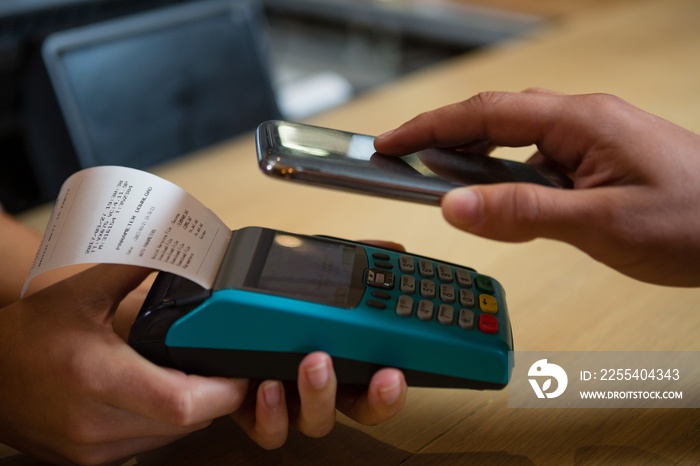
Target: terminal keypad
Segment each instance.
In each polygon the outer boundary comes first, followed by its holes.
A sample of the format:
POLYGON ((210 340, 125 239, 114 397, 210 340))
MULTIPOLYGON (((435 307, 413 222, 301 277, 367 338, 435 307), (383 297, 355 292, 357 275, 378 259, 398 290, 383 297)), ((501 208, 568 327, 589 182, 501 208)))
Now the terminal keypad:
POLYGON ((412 257, 403 253, 394 258, 384 253, 374 253, 371 257, 370 268, 366 271, 365 283, 375 290, 370 293, 367 304, 375 309, 392 311, 400 317, 413 318, 426 322, 436 322, 445 326, 455 326, 466 331, 477 331, 488 334, 497 334, 499 329, 499 304, 493 279, 468 269, 427 259, 412 257))

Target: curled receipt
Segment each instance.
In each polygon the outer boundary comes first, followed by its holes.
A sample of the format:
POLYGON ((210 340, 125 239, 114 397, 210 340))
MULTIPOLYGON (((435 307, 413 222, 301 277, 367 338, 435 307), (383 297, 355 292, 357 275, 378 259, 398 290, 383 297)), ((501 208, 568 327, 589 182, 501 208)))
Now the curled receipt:
POLYGON ((68 265, 94 263, 115 263, 141 266, 180 275, 206 288, 211 288, 231 237, 231 231, 212 211, 179 187, 150 173, 118 166, 100 166, 79 171, 66 180, 61 189, 32 268, 24 286, 23 295, 32 279, 47 271, 68 265))

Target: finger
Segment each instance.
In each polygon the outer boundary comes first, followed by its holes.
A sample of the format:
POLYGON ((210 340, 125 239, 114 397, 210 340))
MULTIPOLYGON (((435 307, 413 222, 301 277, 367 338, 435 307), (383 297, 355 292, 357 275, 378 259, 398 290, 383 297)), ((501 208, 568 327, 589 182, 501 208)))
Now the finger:
POLYGON ((565 94, 561 92, 545 88, 537 87, 531 87, 526 89, 522 92, 526 93, 552 95, 562 96, 567 94, 565 94))
POLYGON ((360 242, 376 246, 401 252, 405 252, 405 247, 398 243, 386 241, 376 240, 361 240, 360 242))
POLYGON ((432 111, 422 113, 387 135, 381 135, 376 138, 375 145, 380 152, 393 154, 398 151, 405 153, 430 147, 453 147, 476 141, 488 141, 493 144, 512 146, 530 145, 537 142, 545 128, 551 128, 552 115, 562 112, 560 99, 555 96, 532 93, 485 92, 464 101, 448 105, 432 111))
POLYGON ((300 362, 298 377, 298 391, 301 404, 296 426, 305 435, 316 438, 324 436, 330 432, 335 424, 336 418, 336 395, 337 381, 330 356, 321 352, 316 352, 308 355, 300 362))
POLYGON ((613 208, 611 200, 600 198, 605 195, 606 187, 593 190, 559 190, 526 183, 511 183, 509 184, 485 185, 453 190, 443 197, 442 208, 445 219, 454 226, 462 230, 484 237, 503 241, 520 242, 540 237, 562 240, 578 246, 584 241, 590 241, 590 235, 581 234, 581 218, 595 218, 606 223, 606 208, 613 208))
POLYGON ((229 414, 237 409, 246 397, 248 384, 247 380, 191 375, 172 369, 160 367, 146 360, 125 344, 118 336, 114 335, 114 339, 118 342, 114 346, 110 346, 103 358, 92 356, 92 360, 99 361, 108 369, 93 368, 94 378, 90 384, 102 393, 106 403, 150 419, 177 426, 189 426, 199 424, 229 414))
POLYGON ((268 380, 259 385, 254 402, 243 407, 230 415, 251 439, 263 448, 268 449, 278 448, 286 442, 289 424, 287 407, 286 407, 284 386, 280 381, 268 380))
POLYGON ((129 333, 148 294, 157 275, 156 273, 152 273, 121 301, 114 315, 113 324, 114 332, 121 336, 127 342, 129 333))
POLYGON ((518 93, 489 92, 479 94, 467 100, 418 115, 398 128, 375 138, 375 147, 379 152, 392 155, 402 155, 430 147, 455 147, 477 141, 487 141, 496 145, 516 147, 536 144, 545 155, 558 157, 558 161, 568 167, 575 167, 589 140, 583 136, 596 129, 590 125, 599 121, 596 99, 586 99, 581 96, 567 96, 534 92, 518 93), (575 139, 570 134, 579 134, 575 139))
POLYGON ((481 155, 483 156, 491 154, 498 146, 494 144, 487 140, 476 140, 451 148, 466 154, 475 155, 481 155))
POLYGON ((343 388, 337 402, 338 409, 349 417, 365 425, 375 425, 388 419, 399 413, 404 406, 407 394, 407 385, 404 377, 400 370, 387 368, 379 371, 374 375, 366 392, 360 394, 343 388))
POLYGON ((105 444, 117 441, 141 438, 170 438, 184 436, 209 426, 213 419, 202 422, 185 425, 179 425, 145 417, 112 405, 85 402, 80 405, 74 405, 69 413, 63 419, 65 426, 62 430, 63 436, 69 440, 72 444, 89 446, 105 444))
POLYGON ((97 315, 101 316, 107 311, 111 315, 116 309, 119 303, 133 290, 146 279, 151 270, 147 268, 123 265, 105 264, 99 264, 68 278, 62 282, 60 286, 65 286, 75 290, 73 296, 80 296, 81 304, 80 309, 89 315, 97 315))
POLYGON ((568 169, 552 159, 544 156, 540 151, 536 151, 526 162, 526 163, 537 166, 537 167, 541 167, 549 171, 558 172, 563 174, 567 176, 571 180, 575 179, 575 171, 568 169))
POLYGON ((537 151, 528 158, 526 162, 527 163, 535 165, 546 163, 549 159, 548 159, 538 151, 537 151))
MULTIPOLYGON (((90 334, 86 337, 96 341, 85 341, 85 346, 91 348, 90 352, 78 353, 74 356, 70 369, 78 387, 88 395, 98 397, 104 404, 116 407, 143 417, 176 426, 189 426, 196 425, 233 412, 244 399, 247 389, 247 381, 243 380, 188 375, 176 370, 159 367, 142 357, 124 342, 109 326, 106 331, 90 334)), ((50 300, 54 291, 74 296, 76 309, 88 315, 97 316, 106 322, 112 318, 104 313, 116 308, 116 304, 148 275, 149 269, 129 266, 101 264, 69 278, 58 284, 32 295, 28 300, 50 300)))

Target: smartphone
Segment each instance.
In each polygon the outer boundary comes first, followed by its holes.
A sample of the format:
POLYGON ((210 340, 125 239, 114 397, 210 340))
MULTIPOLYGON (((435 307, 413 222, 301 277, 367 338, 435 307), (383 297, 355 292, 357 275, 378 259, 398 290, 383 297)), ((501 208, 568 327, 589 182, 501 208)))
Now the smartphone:
POLYGON ((305 355, 321 349, 332 356, 338 381, 345 384, 367 384, 375 372, 384 367, 403 369, 408 385, 419 386, 482 389, 501 389, 509 383, 512 366, 513 340, 504 290, 499 282, 470 268, 417 255, 336 238, 304 235, 257 227, 235 230, 212 289, 207 289, 171 273, 159 273, 130 332, 129 342, 139 353, 158 364, 201 375, 263 379, 296 380, 299 363, 305 355))
POLYGON ((443 195, 454 188, 475 184, 507 182, 529 182, 557 188, 572 188, 572 181, 562 173, 544 167, 486 156, 465 154, 458 151, 434 148, 399 157, 382 155, 374 150, 374 136, 365 135, 286 121, 272 120, 260 124, 256 132, 256 147, 259 166, 263 173, 273 177, 321 186, 397 199, 437 205, 443 195))

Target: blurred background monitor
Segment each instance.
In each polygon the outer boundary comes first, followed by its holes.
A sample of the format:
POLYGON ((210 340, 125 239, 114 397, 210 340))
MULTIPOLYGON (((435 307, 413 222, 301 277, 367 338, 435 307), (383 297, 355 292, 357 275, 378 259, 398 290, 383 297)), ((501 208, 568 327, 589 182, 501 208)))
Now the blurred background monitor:
POLYGON ((26 103, 29 96, 35 96, 47 105, 40 112, 47 116, 52 115, 55 109, 51 108, 52 98, 45 88, 35 89, 33 76, 37 74, 36 69, 42 67, 40 50, 46 36, 54 32, 175 4, 185 3, 192 0, 0 0, 0 164, 0 203, 11 212, 19 212, 50 199, 41 189, 28 155, 29 150, 27 128, 31 124, 26 103))
POLYGON ((32 162, 42 188, 50 196, 54 196, 65 178, 77 169, 100 165, 121 165, 144 169, 169 159, 195 151, 253 129, 263 120, 280 117, 275 95, 259 37, 262 12, 257 3, 239 0, 209 0, 168 7, 52 34, 44 41, 42 53, 50 84, 60 109, 59 121, 49 122, 43 112, 46 103, 28 106, 34 121, 29 127, 32 162), (61 139, 62 121, 66 128, 73 151, 60 151, 61 139))

